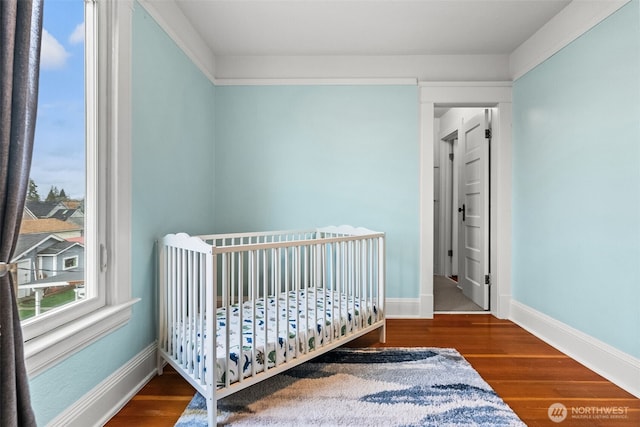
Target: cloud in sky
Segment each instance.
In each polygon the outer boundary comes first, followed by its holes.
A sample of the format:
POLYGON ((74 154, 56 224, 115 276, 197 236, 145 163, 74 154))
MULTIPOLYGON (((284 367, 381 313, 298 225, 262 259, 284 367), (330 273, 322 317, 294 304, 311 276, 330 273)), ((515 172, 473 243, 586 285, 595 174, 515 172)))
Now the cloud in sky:
POLYGON ((42 36, 41 55, 41 67, 45 69, 58 69, 64 67, 67 59, 70 55, 59 41, 45 29, 43 28, 42 36))
POLYGON ((82 23, 77 25, 72 33, 69 37, 69 43, 74 44, 80 44, 84 42, 85 32, 85 26, 84 22, 82 23))

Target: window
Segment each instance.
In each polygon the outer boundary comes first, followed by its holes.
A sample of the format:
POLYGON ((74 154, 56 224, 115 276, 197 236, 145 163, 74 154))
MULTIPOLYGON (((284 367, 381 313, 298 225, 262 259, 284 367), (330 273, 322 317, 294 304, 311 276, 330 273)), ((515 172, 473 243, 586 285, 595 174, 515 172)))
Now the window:
MULTIPOLYGON (((85 138, 85 58, 90 58, 93 53, 84 49, 85 32, 84 5, 82 1, 49 1, 45 2, 37 119, 31 172, 24 215, 13 261, 20 265, 17 297, 20 316, 25 327, 38 321, 38 317, 66 308, 73 300, 64 296, 73 293, 71 278, 65 271, 76 267, 74 283, 85 285, 85 270, 78 270, 78 257, 85 258, 85 239, 94 240, 94 235, 85 233, 84 214, 92 201, 86 199, 85 184, 86 180, 85 145, 92 143, 85 138), (72 245, 76 246, 76 257, 58 260, 57 256, 72 245), (54 276, 59 277, 55 283, 49 279, 54 276), (40 305, 42 310, 33 310, 40 305)), ((96 288, 96 281, 92 279, 89 283, 91 289, 96 288)))
POLYGON ((72 257, 68 257, 63 259, 63 268, 64 270, 68 270, 73 269, 78 267, 78 256, 74 256, 72 257))
POLYGON ((38 113, 31 180, 28 198, 33 208, 25 211, 19 246, 13 261, 30 271, 20 271, 19 299, 46 298, 50 283, 54 283, 57 292, 70 294, 37 306, 49 308, 36 313, 25 311, 23 322, 27 368, 30 375, 35 375, 126 322, 131 314, 130 243, 130 169, 130 61, 131 5, 130 1, 96 0, 45 0, 38 113), (46 192, 45 203, 31 203, 38 198, 38 188, 46 192), (39 271, 43 259, 51 260, 46 275, 39 271))

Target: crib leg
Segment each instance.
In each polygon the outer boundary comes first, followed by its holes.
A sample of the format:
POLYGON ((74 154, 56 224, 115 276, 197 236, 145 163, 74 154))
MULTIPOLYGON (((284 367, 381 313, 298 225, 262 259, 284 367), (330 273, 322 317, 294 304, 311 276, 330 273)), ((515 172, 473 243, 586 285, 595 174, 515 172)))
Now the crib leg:
POLYGON ((383 324, 383 326, 379 328, 379 342, 382 343, 386 343, 386 320, 383 324))
POLYGON ((209 427, 216 426, 217 424, 217 401, 211 396, 210 395, 207 399, 207 422, 209 427))

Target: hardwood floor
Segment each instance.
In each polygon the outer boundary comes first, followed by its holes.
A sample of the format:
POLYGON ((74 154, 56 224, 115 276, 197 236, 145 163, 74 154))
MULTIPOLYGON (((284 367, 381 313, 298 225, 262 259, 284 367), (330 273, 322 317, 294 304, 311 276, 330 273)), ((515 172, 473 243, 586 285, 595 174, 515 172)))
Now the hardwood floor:
MULTIPOLYGON (((377 342, 377 333, 369 334, 349 343, 349 347, 447 347, 456 348, 528 426, 592 426, 613 427, 640 426, 640 400, 601 377, 509 321, 483 315, 436 315, 434 319, 409 320, 387 319, 387 342, 383 345, 377 342), (548 416, 548 408, 555 403, 561 403, 567 408, 568 416, 562 423, 553 423, 548 416)), ((193 388, 174 371, 166 370, 164 375, 155 378, 147 384, 106 426, 173 426, 194 394, 193 388)))

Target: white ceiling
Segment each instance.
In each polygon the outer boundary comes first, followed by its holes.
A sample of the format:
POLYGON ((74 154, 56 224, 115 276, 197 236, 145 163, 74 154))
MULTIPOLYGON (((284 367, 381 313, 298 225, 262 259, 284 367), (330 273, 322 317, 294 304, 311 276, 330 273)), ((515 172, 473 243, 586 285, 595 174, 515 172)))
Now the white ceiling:
POLYGON ((334 0, 330 1, 314 0, 279 1, 271 0, 248 1, 244 0, 176 0, 180 8, 215 56, 381 55, 465 55, 510 54, 549 20, 570 3, 570 0, 417 0, 412 1, 372 0, 334 0))

